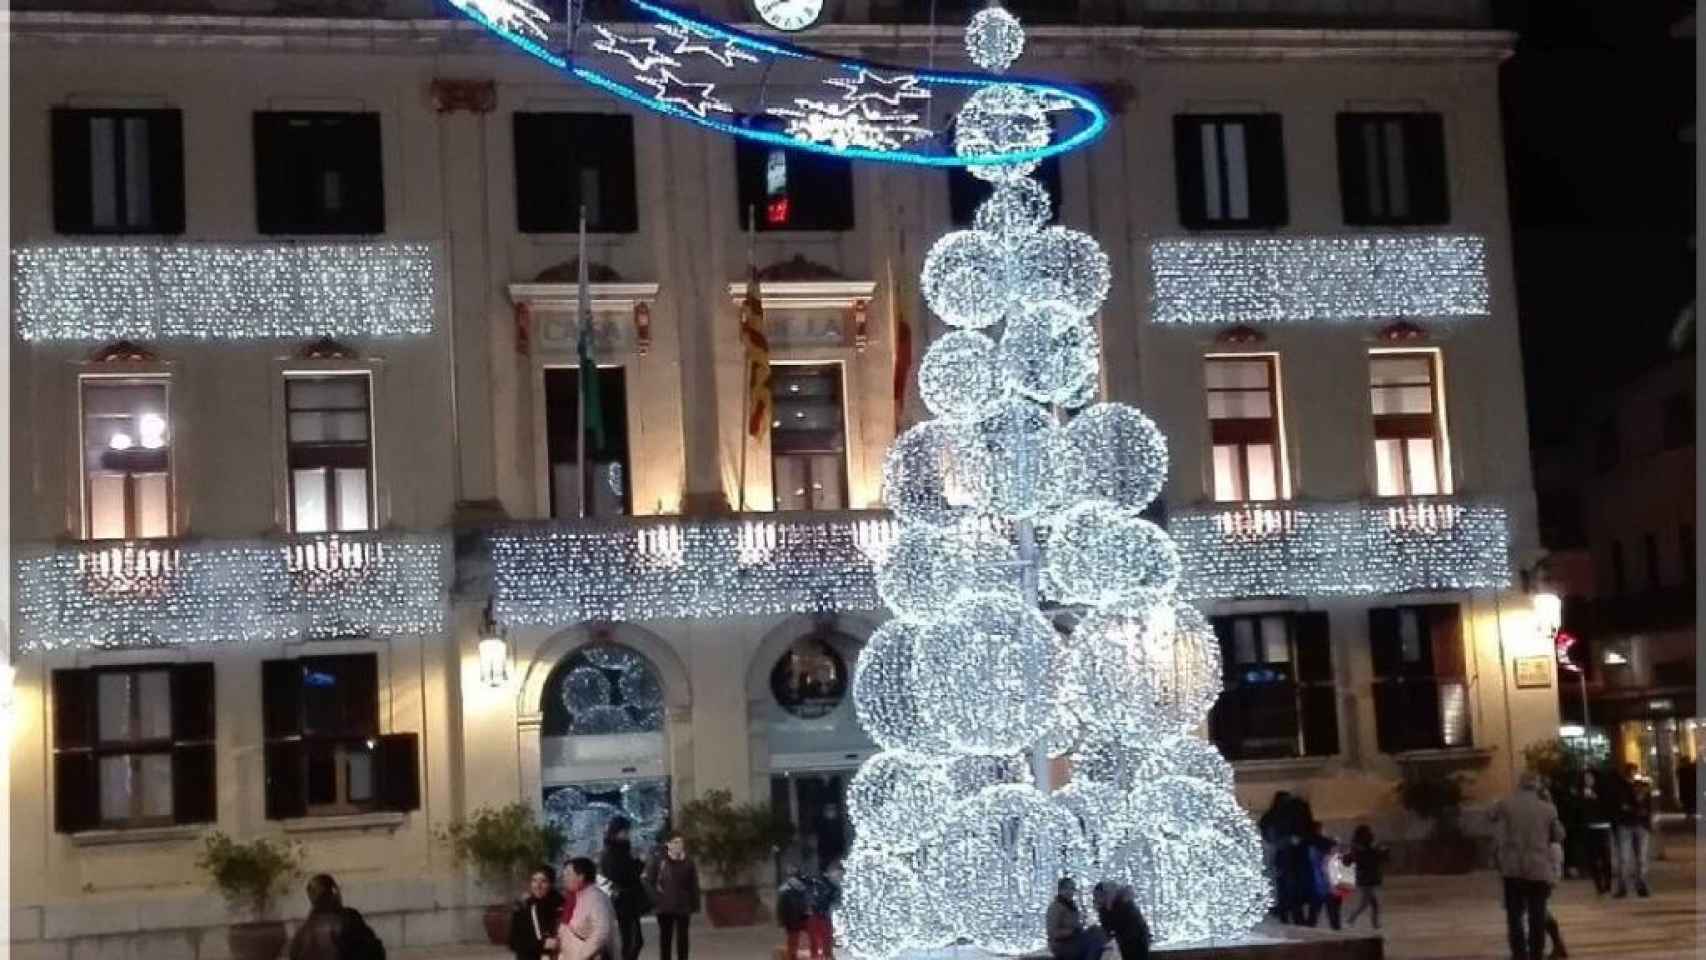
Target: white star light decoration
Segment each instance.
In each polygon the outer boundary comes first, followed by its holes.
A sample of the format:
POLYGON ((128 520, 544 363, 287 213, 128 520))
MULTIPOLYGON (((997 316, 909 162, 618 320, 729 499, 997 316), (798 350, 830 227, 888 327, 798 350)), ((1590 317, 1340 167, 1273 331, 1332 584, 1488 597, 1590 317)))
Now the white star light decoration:
POLYGON ((539 40, 545 40, 547 36, 544 26, 550 23, 550 17, 545 11, 526 0, 453 0, 458 7, 471 12, 500 29, 517 34, 528 34, 539 40))
POLYGON ((660 24, 657 30, 677 41, 670 53, 679 55, 700 54, 716 61, 726 68, 734 69, 736 60, 758 64, 758 58, 748 52, 733 40, 722 40, 717 47, 715 39, 680 26, 660 24))
POLYGON ((658 37, 654 36, 626 37, 615 33, 602 26, 594 25, 600 37, 594 44, 594 49, 620 57, 629 62, 636 74, 642 73, 656 66, 681 66, 680 61, 657 50, 658 37))
POLYGON ((916 113, 881 113, 870 103, 829 103, 801 98, 795 100, 796 108, 771 108, 768 113, 787 119, 785 131, 789 136, 832 145, 840 149, 851 147, 884 150, 898 149, 906 143, 929 137, 932 131, 913 125, 920 119, 916 113))
POLYGON ((895 107, 899 106, 902 99, 928 100, 932 94, 926 89, 918 86, 918 79, 915 75, 904 74, 886 77, 861 67, 854 78, 833 77, 825 79, 824 84, 844 89, 843 99, 848 102, 879 101, 895 107))
POLYGON ((703 118, 712 110, 724 113, 732 113, 732 107, 727 103, 713 96, 716 84, 710 83, 698 83, 683 81, 666 67, 659 67, 656 76, 642 74, 635 77, 636 81, 653 87, 655 98, 660 102, 681 107, 703 118))

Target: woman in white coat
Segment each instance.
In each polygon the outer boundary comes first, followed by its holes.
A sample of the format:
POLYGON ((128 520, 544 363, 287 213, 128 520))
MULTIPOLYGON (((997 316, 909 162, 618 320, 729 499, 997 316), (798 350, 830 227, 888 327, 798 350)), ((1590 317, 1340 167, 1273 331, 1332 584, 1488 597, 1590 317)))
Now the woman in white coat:
POLYGON ((566 883, 573 907, 568 919, 560 925, 557 939, 560 951, 560 960, 614 960, 621 956, 620 934, 611 900, 596 884, 597 868, 590 859, 578 857, 569 861, 566 873, 566 883))

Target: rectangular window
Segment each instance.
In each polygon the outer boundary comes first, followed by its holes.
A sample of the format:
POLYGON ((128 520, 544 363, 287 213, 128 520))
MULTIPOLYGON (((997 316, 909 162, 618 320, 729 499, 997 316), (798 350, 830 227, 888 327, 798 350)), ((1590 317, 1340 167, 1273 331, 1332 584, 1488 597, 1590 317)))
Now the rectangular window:
POLYGON ((1345 222, 1351 225, 1410 225, 1441 224, 1450 220, 1442 117, 1436 113, 1342 114, 1338 116, 1339 171, 1345 222))
MULTIPOLYGON (((993 184, 973 176, 963 168, 950 168, 948 175, 948 191, 951 223, 957 227, 969 227, 973 225, 976 209, 991 195, 993 184)), ((1050 223, 1057 222, 1063 196, 1061 188, 1059 160, 1056 156, 1041 160, 1033 176, 1046 190, 1050 199, 1050 223)))
POLYGON ((550 113, 515 113, 513 127, 518 229, 524 233, 566 233, 578 231, 581 206, 585 206, 588 231, 600 233, 632 233, 638 230, 635 147, 632 116, 614 114, 550 113))
POLYGON ((1321 612, 1255 614, 1212 618, 1222 653, 1224 691, 1209 715, 1210 737, 1229 759, 1240 760, 1335 755, 1339 750, 1336 698, 1331 663, 1328 616, 1321 612))
POLYGON ((778 364, 772 368, 773 426, 771 437, 774 494, 777 510, 846 510, 846 434, 841 364, 778 364))
POLYGON ((1375 677, 1374 694, 1378 746, 1383 753, 1471 746, 1471 737, 1466 664, 1461 613, 1456 604, 1374 608, 1369 611, 1370 644, 1375 677))
POLYGON ((381 735, 377 659, 372 653, 264 661, 263 666, 263 730, 265 742, 266 816, 270 819, 358 813, 379 810, 410 810, 419 808, 418 745, 415 734, 381 735))
POLYGON ((256 170, 258 231, 263 234, 376 234, 385 232, 380 116, 372 112, 255 112, 253 119, 256 170))
POLYGON ((1174 118, 1176 174, 1181 225, 1191 229, 1231 228, 1236 229, 1277 227, 1286 224, 1288 216, 1281 119, 1280 114, 1247 114, 1243 115, 1178 115, 1174 118))
POLYGON ((578 367, 554 367, 545 369, 546 421, 549 498, 552 518, 569 519, 585 516, 618 516, 630 513, 631 482, 626 415, 625 369, 619 367, 599 368, 597 377, 602 438, 598 436, 593 424, 580 422, 581 386, 578 367), (588 471, 581 472, 579 431, 585 427, 590 458, 588 471), (589 505, 583 515, 581 503, 589 505))
POLYGON ((738 221, 744 231, 750 214, 756 218, 757 231, 845 231, 854 229, 853 177, 850 160, 741 140, 735 143, 738 184, 738 221))
POLYGON ((56 108, 51 111, 52 175, 55 231, 64 234, 182 234, 185 226, 181 111, 174 109, 150 110, 95 110, 56 108))
POLYGON ((376 527, 373 506, 373 467, 369 375, 364 374, 288 375, 285 381, 291 530, 297 533, 370 530, 376 527))
POLYGON ((215 819, 214 710, 213 668, 210 662, 53 671, 55 829, 62 832, 155 825, 210 822, 215 819))
POLYGON ((86 376, 81 380, 84 531, 86 539, 138 539, 170 537, 173 531, 169 383, 166 377, 118 378, 86 376))
POLYGON ((1375 352, 1371 357, 1371 403, 1373 416, 1376 469, 1376 489, 1379 496, 1424 496, 1450 493, 1442 394, 1439 381, 1438 356, 1434 351, 1407 351, 1399 352, 1375 352))
POLYGON ((1277 358, 1271 355, 1247 356, 1211 356, 1205 359, 1205 385, 1212 451, 1212 497, 1217 501, 1264 501, 1288 498, 1289 492, 1285 477, 1285 460, 1278 399, 1277 358))
POLYGON ((1667 397, 1663 404, 1662 425, 1663 445, 1665 450, 1674 450, 1694 445, 1695 436, 1695 422, 1693 398, 1690 393, 1676 393, 1667 397))

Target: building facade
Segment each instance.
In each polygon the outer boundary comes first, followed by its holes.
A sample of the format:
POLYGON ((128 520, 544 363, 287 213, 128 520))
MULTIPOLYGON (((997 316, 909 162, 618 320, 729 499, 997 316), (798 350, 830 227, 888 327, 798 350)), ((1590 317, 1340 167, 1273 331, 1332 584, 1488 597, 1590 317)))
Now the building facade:
MULTIPOLYGON (((786 808, 801 834, 790 858, 827 863, 850 843, 840 805, 847 778, 870 751, 847 692, 861 643, 882 619, 870 572, 894 537, 880 500, 884 450, 921 413, 911 374, 936 334, 916 281, 929 244, 970 217, 979 187, 962 174, 752 149, 571 85, 441 10, 328 5, 277 17, 215 7, 122 14, 64 1, 13 13, 15 688, 11 710, 13 856, 15 945, 44 958, 128 941, 152 956, 219 956, 227 917, 192 865, 203 832, 291 836, 399 946, 475 938, 484 902, 433 834, 476 808, 524 800, 583 839, 619 810, 653 831, 684 801, 717 789, 786 808), (774 362, 771 424, 751 433, 737 304, 756 265, 774 362), (577 225, 586 210, 596 380, 579 380, 577 225)), ((1228 686, 1210 724, 1253 810, 1279 788, 1305 792, 1324 821, 1402 821, 1393 788, 1404 775, 1463 770, 1477 805, 1510 788, 1523 746, 1557 731, 1556 674, 1515 575, 1536 553, 1495 83, 1512 37, 1489 29, 1486 4, 1224 3, 1060 3, 1031 35, 1024 70, 1091 86, 1116 112, 1105 138, 1044 168, 1061 223, 1095 234, 1113 260, 1115 284, 1102 313, 1102 396, 1144 408, 1171 440, 1162 519, 1186 555, 1186 586, 1221 634, 1228 686)), ((850 0, 803 42, 884 62, 959 64, 961 4, 934 29, 905 7, 850 0)))

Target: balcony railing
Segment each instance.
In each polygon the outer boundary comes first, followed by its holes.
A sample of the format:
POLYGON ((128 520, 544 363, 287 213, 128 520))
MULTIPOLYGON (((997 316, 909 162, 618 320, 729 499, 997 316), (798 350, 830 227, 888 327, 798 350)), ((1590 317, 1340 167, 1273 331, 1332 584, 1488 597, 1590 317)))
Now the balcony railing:
POLYGON ((1184 561, 1183 593, 1195 599, 1277 596, 1320 596, 1377 594, 1424 590, 1500 589, 1511 583, 1508 512, 1498 503, 1465 498, 1437 497, 1323 503, 1275 502, 1210 505, 1180 509, 1169 516, 1168 530, 1177 542, 1184 561))
POLYGON ((271 540, 218 541, 206 540, 104 541, 20 548, 15 570, 19 650, 94 649, 435 633, 445 629, 451 553, 446 539, 435 535, 360 533, 292 536, 271 540))
POLYGON ((872 570, 897 535, 894 520, 884 511, 804 514, 770 513, 706 519, 663 518, 518 525, 496 528, 487 535, 492 561, 494 615, 507 626, 556 626, 591 620, 637 620, 838 611, 870 611, 880 608, 872 570))

